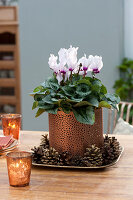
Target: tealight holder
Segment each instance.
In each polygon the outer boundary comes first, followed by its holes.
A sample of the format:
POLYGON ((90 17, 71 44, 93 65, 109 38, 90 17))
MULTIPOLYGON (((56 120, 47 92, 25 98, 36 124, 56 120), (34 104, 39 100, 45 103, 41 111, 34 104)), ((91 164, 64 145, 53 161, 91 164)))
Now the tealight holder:
POLYGON ((13 137, 13 138, 18 140, 19 138, 19 133, 21 125, 21 115, 19 114, 3 114, 2 116, 1 114, 2 122, 3 133, 5 136, 12 135, 13 137))
POLYGON ((22 151, 24 152, 11 152, 6 155, 7 161, 8 174, 9 178, 9 182, 10 186, 19 187, 23 187, 29 185, 30 179, 31 170, 32 158, 32 154, 30 152, 26 152, 22 151))

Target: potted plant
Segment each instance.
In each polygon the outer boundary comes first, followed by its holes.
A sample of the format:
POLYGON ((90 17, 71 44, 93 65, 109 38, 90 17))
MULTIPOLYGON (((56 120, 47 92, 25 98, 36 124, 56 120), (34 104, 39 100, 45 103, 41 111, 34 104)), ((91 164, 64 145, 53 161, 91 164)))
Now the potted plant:
POLYGON ((38 108, 36 115, 36 118, 44 112, 49 112, 49 138, 50 146, 54 148, 59 152, 63 152, 67 151, 73 155, 73 156, 80 155, 82 156, 89 145, 95 144, 100 147, 103 145, 102 111, 102 107, 110 108, 112 107, 116 109, 120 99, 116 94, 111 94, 107 93, 107 90, 100 80, 94 76, 99 73, 103 66, 102 57, 89 55, 91 56, 88 57, 85 55, 78 60, 77 55, 78 48, 70 46, 70 48, 68 49, 61 48, 58 53, 59 57, 59 62, 57 62, 58 57, 51 54, 48 63, 50 67, 53 71, 53 76, 49 78, 39 86, 35 88, 32 94, 31 94, 34 98, 33 106, 32 109, 38 108), (90 72, 93 76, 86 76, 90 72))

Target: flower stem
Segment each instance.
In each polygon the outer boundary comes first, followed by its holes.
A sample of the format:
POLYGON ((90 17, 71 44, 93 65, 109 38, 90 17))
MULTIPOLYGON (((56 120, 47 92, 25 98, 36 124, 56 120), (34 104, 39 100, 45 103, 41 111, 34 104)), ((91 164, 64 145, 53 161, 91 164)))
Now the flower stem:
POLYGON ((84 79, 86 75, 86 71, 84 71, 83 77, 84 79))
POLYGON ((80 70, 82 66, 82 64, 80 62, 79 69, 77 75, 79 75, 80 70))
POLYGON ((71 70, 70 80, 72 83, 72 72, 71 70))
POLYGON ((92 72, 92 78, 95 79, 95 74, 96 73, 92 72))

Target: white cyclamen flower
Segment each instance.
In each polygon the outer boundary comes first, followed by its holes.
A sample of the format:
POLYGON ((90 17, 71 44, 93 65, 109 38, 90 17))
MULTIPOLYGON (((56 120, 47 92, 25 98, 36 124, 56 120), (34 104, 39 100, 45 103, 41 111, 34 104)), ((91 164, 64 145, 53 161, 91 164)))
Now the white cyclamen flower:
POLYGON ((103 66, 102 57, 100 56, 96 56, 92 57, 94 56, 89 56, 90 62, 89 66, 88 71, 91 71, 95 73, 99 73, 103 66))
POLYGON ((68 70, 68 68, 61 63, 59 63, 59 69, 60 73, 65 74, 66 74, 66 73, 68 70))
POLYGON ((60 65, 58 64, 56 64, 53 69, 54 73, 57 74, 60 72, 60 65))
POLYGON ((74 48, 76 47, 69 46, 71 47, 67 50, 67 63, 69 71, 73 71, 74 69, 77 65, 77 55, 78 47, 74 48))
POLYGON ((54 73, 56 73, 56 77, 58 81, 58 84, 60 84, 60 82, 64 79, 65 82, 68 78, 68 70, 69 72, 68 68, 60 63, 59 63, 56 69, 58 70, 54 73))
POLYGON ((62 65, 66 65, 67 61, 67 49, 63 48, 61 48, 58 53, 59 57, 59 61, 62 65))
POLYGON ((54 69, 57 65, 57 61, 58 57, 53 55, 54 54, 50 54, 50 55, 48 63, 50 68, 54 70, 54 69))
POLYGON ((61 73, 59 72, 60 73, 56 74, 56 78, 58 81, 59 86, 60 84, 60 83, 63 79, 63 77, 61 73))
POLYGON ((85 57, 80 58, 78 62, 78 65, 82 65, 81 70, 83 71, 87 71, 88 69, 89 63, 90 65, 89 59, 86 58, 86 55, 83 56, 85 57))

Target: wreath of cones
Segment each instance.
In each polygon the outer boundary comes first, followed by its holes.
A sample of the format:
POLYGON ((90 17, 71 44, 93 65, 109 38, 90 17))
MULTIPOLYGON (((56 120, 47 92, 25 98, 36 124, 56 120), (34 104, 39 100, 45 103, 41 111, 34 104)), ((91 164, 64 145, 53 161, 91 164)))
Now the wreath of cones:
POLYGON ((114 137, 110 137, 106 135, 104 139, 104 144, 102 148, 97 147, 95 144, 90 146, 91 147, 86 148, 86 152, 85 152, 83 157, 71 157, 68 152, 64 152, 60 154, 53 148, 49 146, 49 141, 47 133, 46 135, 42 135, 41 142, 39 147, 35 147, 32 149, 33 153, 33 162, 39 164, 53 165, 64 166, 73 166, 92 167, 106 165, 111 163, 119 157, 120 153, 120 145, 116 138, 114 137))

